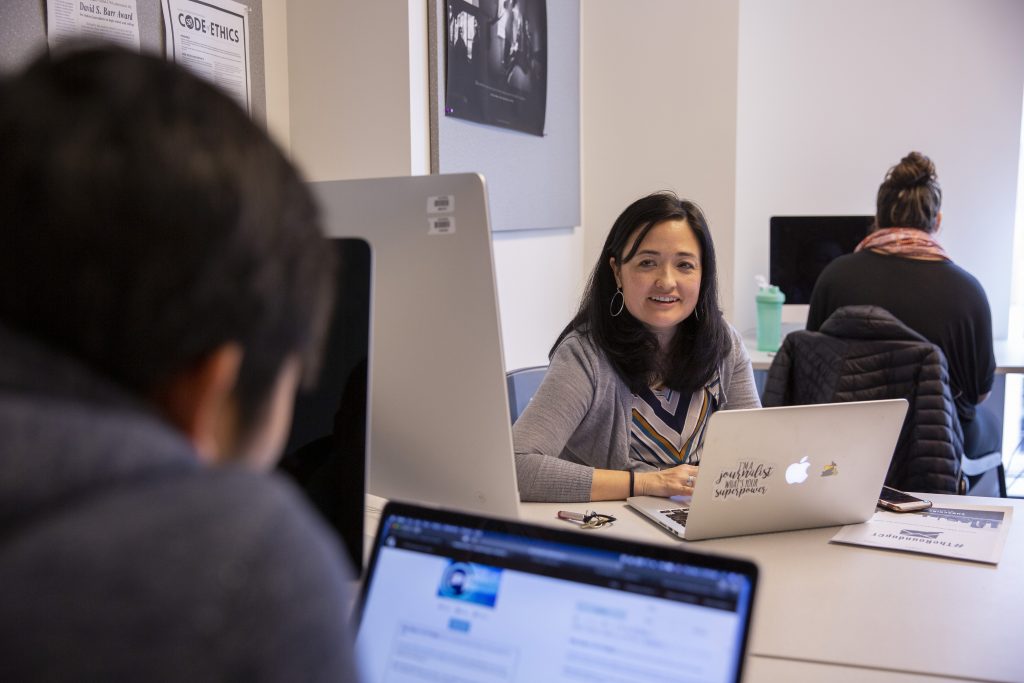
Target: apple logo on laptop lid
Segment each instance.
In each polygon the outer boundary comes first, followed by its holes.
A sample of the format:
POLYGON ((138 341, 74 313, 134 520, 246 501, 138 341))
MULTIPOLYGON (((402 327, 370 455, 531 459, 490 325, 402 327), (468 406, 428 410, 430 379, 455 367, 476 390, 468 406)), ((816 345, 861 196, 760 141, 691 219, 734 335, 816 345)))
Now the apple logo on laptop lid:
POLYGON ((808 462, 808 457, 804 456, 799 462, 790 464, 787 468, 785 474, 787 484, 796 484, 803 483, 808 477, 808 470, 811 463, 808 462))

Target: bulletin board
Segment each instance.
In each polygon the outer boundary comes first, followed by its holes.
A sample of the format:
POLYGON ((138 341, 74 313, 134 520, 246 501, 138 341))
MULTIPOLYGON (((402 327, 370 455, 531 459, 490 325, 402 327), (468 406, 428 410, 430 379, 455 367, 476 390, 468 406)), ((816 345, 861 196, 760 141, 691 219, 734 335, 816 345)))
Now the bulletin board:
MULTIPOLYGON (((492 228, 499 231, 574 227, 580 225, 580 0, 547 0, 547 105, 543 137, 445 116, 446 24, 446 0, 428 0, 430 103, 430 149, 432 173, 478 172, 486 178, 492 228)), ((476 0, 473 5, 486 7, 502 0, 476 0)))
MULTIPOLYGON (((46 29, 45 0, 0 0, 0 74, 7 73, 23 66, 41 52, 48 49, 46 29)), ((263 33, 262 0, 235 0, 250 8, 249 23, 251 38, 250 50, 251 94, 253 118, 262 125, 266 126, 266 96, 263 33)), ((137 0, 141 50, 165 55, 164 31, 160 0, 137 0)))

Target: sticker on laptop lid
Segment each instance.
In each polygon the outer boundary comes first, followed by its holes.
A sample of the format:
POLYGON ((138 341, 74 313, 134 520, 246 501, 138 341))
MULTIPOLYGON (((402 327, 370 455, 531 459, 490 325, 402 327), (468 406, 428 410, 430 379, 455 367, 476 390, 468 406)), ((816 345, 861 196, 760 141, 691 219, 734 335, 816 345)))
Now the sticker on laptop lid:
POLYGON ((713 497, 717 499, 741 498, 752 495, 759 496, 765 495, 768 489, 767 482, 776 468, 774 464, 759 462, 752 460, 743 460, 738 462, 735 468, 720 471, 714 484, 713 497))
POLYGON ((838 475, 838 466, 833 460, 830 464, 825 466, 822 471, 820 475, 822 477, 834 476, 838 475))
POLYGON ((429 196, 427 202, 427 212, 431 214, 446 213, 452 213, 455 208, 455 195, 442 195, 440 196, 429 196))
POLYGON ((452 234, 456 231, 455 218, 451 216, 438 216, 434 217, 428 217, 429 228, 428 235, 441 235, 452 234))

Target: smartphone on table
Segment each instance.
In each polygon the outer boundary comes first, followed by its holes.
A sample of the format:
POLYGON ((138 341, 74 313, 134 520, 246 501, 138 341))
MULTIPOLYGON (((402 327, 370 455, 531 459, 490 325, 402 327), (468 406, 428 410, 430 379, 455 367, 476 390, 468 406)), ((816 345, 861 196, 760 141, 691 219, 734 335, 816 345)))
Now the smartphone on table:
POLYGON ((932 506, 931 501, 918 498, 911 495, 888 486, 883 486, 879 498, 878 505, 888 510, 899 512, 908 512, 926 509, 932 506))

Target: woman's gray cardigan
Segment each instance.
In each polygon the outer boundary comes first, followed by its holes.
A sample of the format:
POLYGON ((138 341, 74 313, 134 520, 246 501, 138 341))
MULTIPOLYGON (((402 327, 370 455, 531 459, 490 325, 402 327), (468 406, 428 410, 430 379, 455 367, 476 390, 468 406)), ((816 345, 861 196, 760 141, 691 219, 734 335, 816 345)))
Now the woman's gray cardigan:
MULTIPOLYGON (((517 476, 520 496, 523 501, 576 502, 589 500, 594 468, 618 470, 651 469, 629 458, 630 427, 632 416, 633 394, 613 369, 605 354, 597 349, 590 340, 577 334, 570 334, 556 349, 543 382, 513 428, 517 476)), ((739 334, 730 326, 733 347, 720 368, 722 392, 718 409, 760 408, 749 357, 739 334)))

